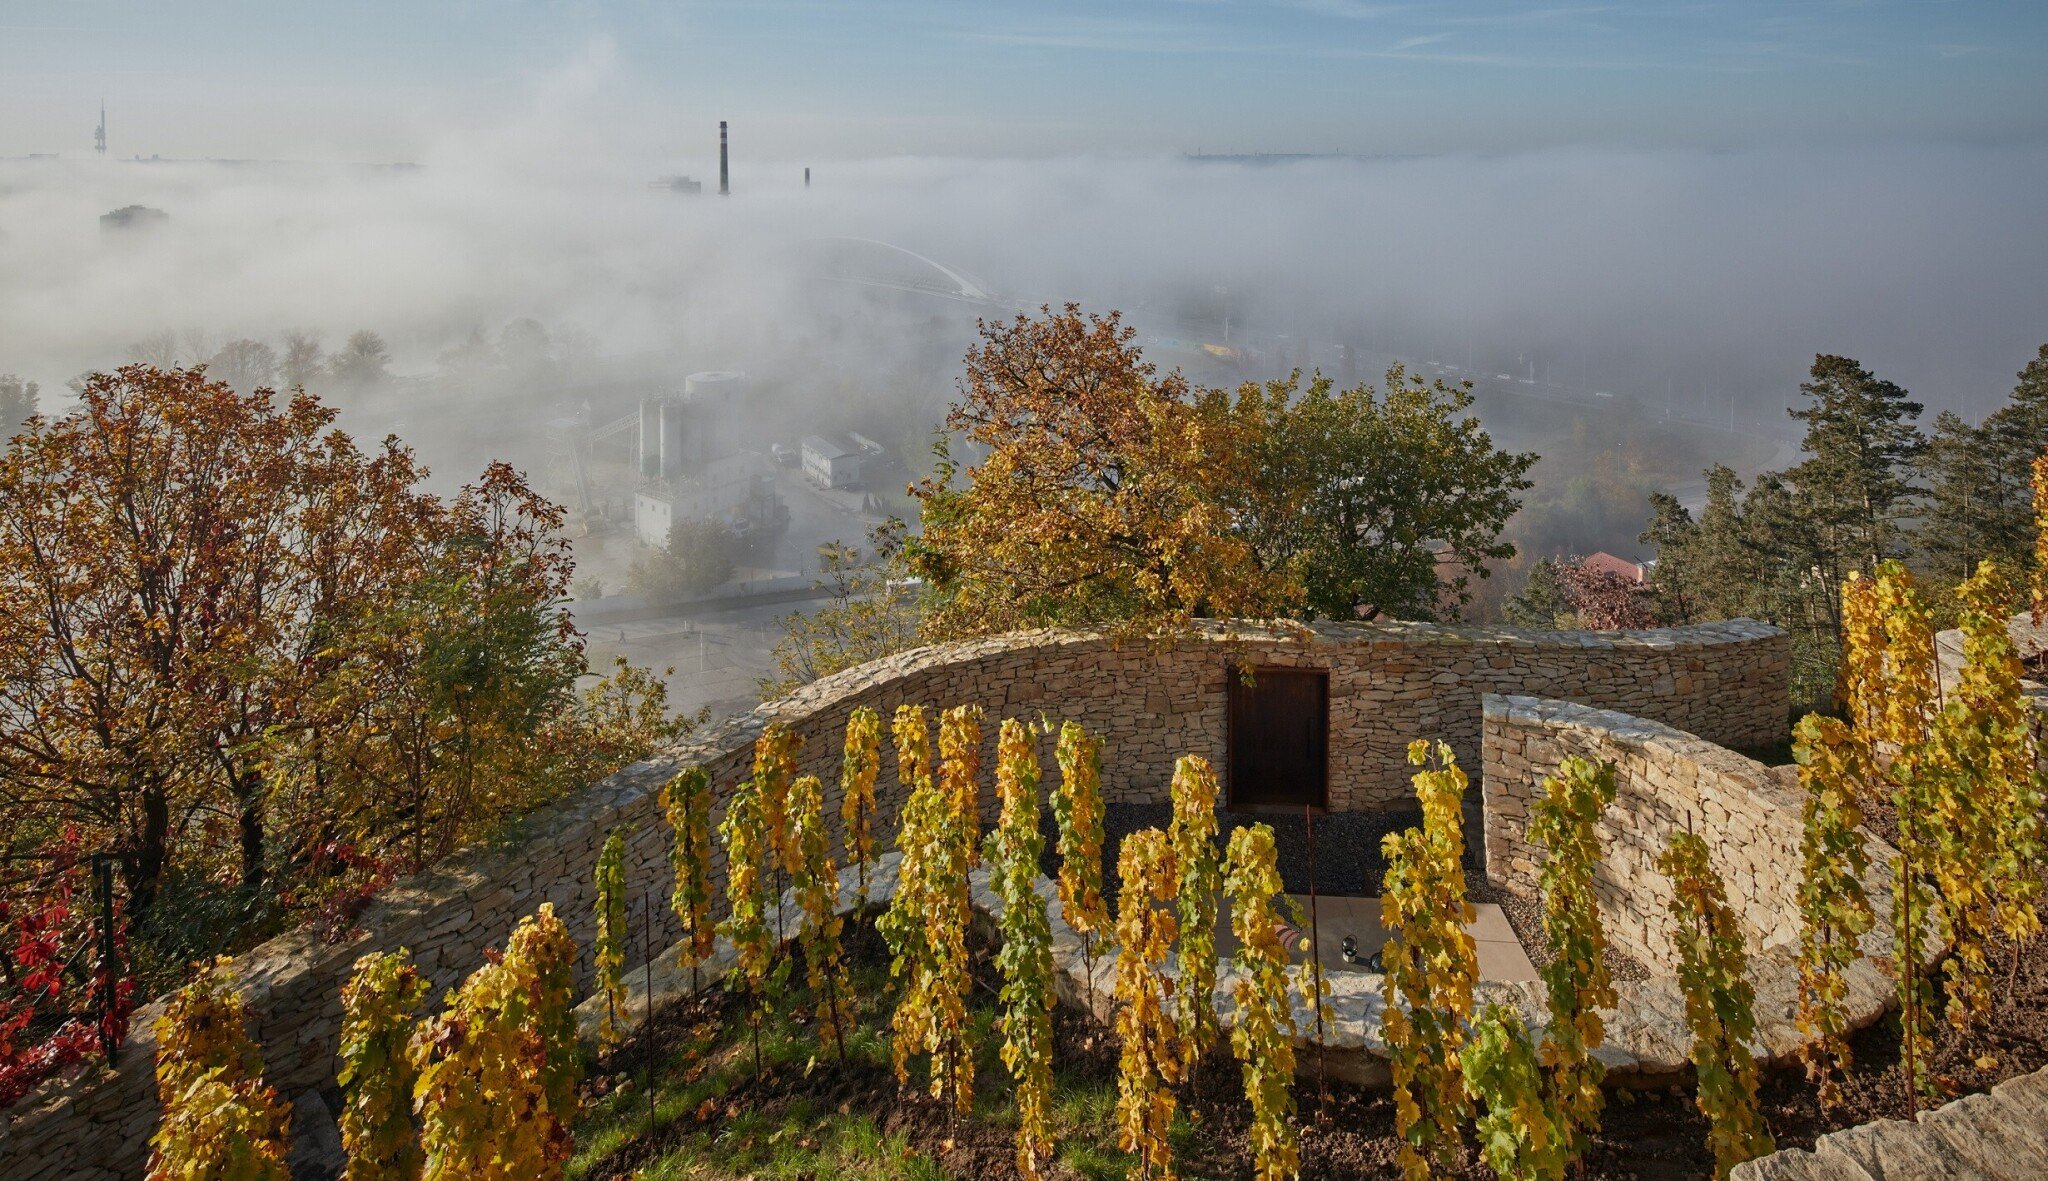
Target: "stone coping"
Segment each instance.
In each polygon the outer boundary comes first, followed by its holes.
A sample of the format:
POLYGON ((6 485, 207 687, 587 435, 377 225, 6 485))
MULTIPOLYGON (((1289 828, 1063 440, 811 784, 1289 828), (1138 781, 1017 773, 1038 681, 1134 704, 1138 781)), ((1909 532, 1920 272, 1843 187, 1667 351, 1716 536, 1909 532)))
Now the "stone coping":
POLYGON ((1787 1149, 1736 1166, 1730 1181, 2033 1181, 2048 1176, 2048 1069, 2006 1080, 1985 1092, 1962 1097, 1936 1109, 1919 1112, 1914 1121, 1880 1120, 1818 1137, 1814 1150, 1787 1149))

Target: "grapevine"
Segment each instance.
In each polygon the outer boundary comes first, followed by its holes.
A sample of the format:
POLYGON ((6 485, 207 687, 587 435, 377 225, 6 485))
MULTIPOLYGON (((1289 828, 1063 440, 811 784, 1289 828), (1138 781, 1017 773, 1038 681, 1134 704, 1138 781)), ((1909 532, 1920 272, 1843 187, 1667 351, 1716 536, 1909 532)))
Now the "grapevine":
MULTIPOLYGON (((1438 743, 1434 754, 1440 766, 1418 772, 1414 779, 1424 815, 1424 826, 1389 835, 1382 841, 1387 867, 1382 896, 1382 922, 1389 935, 1382 951, 1384 1009, 1382 1030, 1393 1068, 1396 1130, 1403 1140, 1398 1159, 1405 1177, 1426 1178, 1433 1165, 1453 1169, 1461 1154, 1461 1124, 1470 1111, 1459 1067, 1464 1023, 1471 1016, 1477 972, 1476 945, 1466 928, 1477 915, 1466 899, 1462 862, 1461 797, 1468 780, 1446 744, 1438 743)), ((1410 763, 1426 767, 1433 755, 1428 742, 1417 740, 1409 745, 1410 763)))
POLYGON ((1573 1156, 1571 1121, 1548 1100, 1535 1049, 1519 1014, 1513 1008, 1496 1003, 1487 1005, 1476 1019, 1462 1058, 1465 1083, 1472 1097, 1485 1105, 1485 1111, 1477 1121, 1478 1139, 1486 1161, 1503 1181, 1561 1181, 1573 1156))
MULTIPOLYGON (((1548 1106, 1562 1142, 1558 1149, 1571 1157, 1583 1154, 1599 1125, 1604 1098, 1600 1085, 1606 1070, 1592 1052, 1604 1043, 1604 1025, 1598 1010, 1615 1007, 1618 1001, 1606 960, 1606 944, 1595 886, 1595 872, 1603 855, 1596 824, 1616 796, 1615 766, 1570 756, 1544 784, 1544 796, 1534 803, 1528 837, 1547 851, 1540 879, 1544 910, 1543 925, 1549 960, 1540 972, 1547 990, 1549 1022, 1536 1058, 1548 1071, 1548 1106)), ((1527 1096, 1516 1101, 1530 1119, 1527 1096)), ((1520 1076, 1511 1071, 1498 1077, 1502 1083, 1520 1076)), ((1493 1048, 1505 1053, 1504 1041, 1493 1048)))
POLYGON ((1102 934, 1109 930, 1111 920, 1103 893, 1104 831, 1104 807, 1100 787, 1101 740, 1070 720, 1062 724, 1054 756, 1061 769, 1061 783, 1050 799, 1058 830, 1057 849, 1059 856, 1058 889, 1063 921, 1081 937, 1092 1010, 1096 959, 1102 934))
POLYGON ((1003 978, 999 1027, 1005 1039, 999 1053, 1015 1080, 1018 1115, 1017 1161, 1020 1174, 1029 1181, 1040 1179, 1052 1158, 1053 1142, 1050 1127, 1053 1030, 1051 1017, 1055 1001, 1054 970, 1047 902, 1035 887, 1043 845, 1039 829, 1041 768, 1032 743, 1036 731, 1013 718, 1001 723, 998 738, 996 780, 1000 812, 997 827, 986 838, 984 854, 991 871, 991 886, 1004 905, 999 923, 1003 943, 996 959, 1003 978))
POLYGON ((2033 619, 2037 626, 2048 613, 2048 450, 2032 462, 2032 483, 2036 533, 2031 588, 2033 619))
POLYGON ((548 903, 515 930, 502 957, 474 971, 450 997, 448 1010, 424 1023, 412 1037, 407 1053, 417 1074, 414 1106, 420 1117, 425 1181, 555 1181, 571 1153, 580 1065, 572 1006, 575 945, 548 903))
POLYGON ((881 722, 875 709, 863 706, 852 711, 847 727, 843 754, 841 818, 847 860, 857 868, 856 908, 867 906, 870 875, 874 859, 873 827, 877 806, 874 789, 880 767, 881 722))
POLYGON ((245 1004, 232 990, 233 980, 224 959, 173 995, 152 1028, 159 1044, 155 1070, 163 1116, 151 1139, 148 1181, 184 1181, 191 1178, 235 1178, 250 1181, 290 1181, 287 1165, 289 1106, 261 1081, 261 1053, 245 1032, 245 1004))
MULTIPOLYGON (((904 982, 902 995, 892 1018, 892 1057, 900 1084, 908 1086, 910 1058, 930 1056, 930 1091, 961 1114, 971 1109, 973 1061, 968 1035, 965 991, 968 984, 965 938, 969 911, 966 823, 960 813, 963 794, 955 777, 940 782, 931 774, 929 732, 921 709, 907 706, 899 709, 894 726, 900 770, 914 785, 903 812, 897 844, 902 853, 896 893, 878 925, 892 950, 892 974, 904 982)), ((962 722, 949 710, 956 742, 962 722)), ((948 775, 958 777, 957 764, 948 775)))
POLYGON ((1835 719, 1807 715, 1796 728, 1794 751, 1804 795, 1802 848, 1803 872, 1798 895, 1802 915, 1797 1026, 1806 1039, 1800 1050, 1809 1079, 1817 1083, 1819 1100, 1825 1108, 1841 1101, 1840 1081, 1851 1064, 1846 972, 1860 955, 1860 938, 1874 925, 1873 911, 1861 881, 1868 867, 1858 795, 1860 786, 1874 781, 1869 748, 1850 727, 1835 719))
POLYGON ((979 831, 980 811, 979 788, 983 712, 979 706, 957 706, 942 712, 939 731, 940 778, 942 787, 952 798, 952 806, 962 828, 956 835, 966 853, 966 865, 973 866, 979 863, 979 831))
POLYGON ((759 801, 770 864, 775 874, 774 902, 776 911, 774 937, 778 945, 785 936, 783 897, 787 873, 794 860, 787 816, 787 796, 796 773, 796 759, 801 740, 787 725, 773 721, 766 726, 756 742, 752 781, 759 801))
POLYGON ((792 786, 787 806, 795 861, 791 868, 792 887, 804 916, 801 935, 805 951, 807 981, 817 1004, 817 1020, 831 1031, 842 1063, 846 1059, 846 1026, 852 1018, 852 991, 841 952, 842 920, 837 911, 838 875, 829 853, 829 834, 824 816, 823 786, 816 776, 800 776, 792 786))
POLYGON ((1225 887, 1231 901, 1232 931, 1240 946, 1233 959, 1241 974, 1232 989, 1237 1012, 1229 1040, 1241 1064, 1245 1093, 1253 1111, 1249 1136, 1258 1181, 1285 1181, 1299 1173, 1299 1139, 1289 1120, 1294 1111, 1292 1087, 1296 1066, 1293 1039, 1297 1030, 1287 986, 1288 952, 1277 932, 1280 920, 1273 903, 1282 890, 1273 833, 1268 825, 1235 828, 1229 843, 1225 887))
POLYGON ((626 959, 626 909, 624 861, 625 846, 622 835, 615 830, 608 837, 602 848, 595 870, 595 910, 596 930, 594 956, 597 987, 606 1000, 599 1036, 600 1048, 609 1050, 619 1044, 621 1037, 619 1017, 626 1000, 626 992, 622 974, 626 959))
POLYGON ((2029 705, 2022 685, 2023 670, 2005 622, 2017 610, 2016 595, 1995 565, 1987 561, 1957 590, 1964 661, 1942 717, 1942 733, 1950 764, 1969 777, 1961 792, 1979 803, 1981 823, 1974 852, 1987 872, 1989 920, 2015 945, 2031 939, 2042 930, 2037 907, 2042 888, 2042 787, 2028 724, 2029 705))
POLYGON ((1132 834, 1122 843, 1118 866, 1120 889, 1117 940, 1121 950, 1117 958, 1114 991, 1119 1005, 1114 1023, 1121 1047, 1116 1111, 1121 1149, 1139 1155, 1138 1178, 1172 1181, 1176 1174, 1168 1135, 1177 1105, 1172 1087, 1184 1078, 1176 1024, 1169 1008, 1176 985, 1162 969, 1177 933, 1175 917, 1166 907, 1175 901, 1178 877, 1168 837, 1154 828, 1132 834))
POLYGON ((1168 838, 1174 853, 1178 879, 1179 972, 1177 1024, 1181 1041, 1180 1058, 1192 1068, 1221 1037, 1214 999, 1217 974, 1216 931, 1219 893, 1222 885, 1222 863, 1215 843, 1218 827, 1216 812, 1217 782, 1211 765, 1203 757, 1190 755, 1178 759, 1170 787, 1172 813, 1168 838))
POLYGON ((1674 895, 1668 907, 1676 922, 1674 938, 1680 958, 1679 979, 1693 1040, 1690 1054, 1697 1076, 1696 1104, 1710 1122, 1709 1145, 1716 1159, 1716 1176, 1725 1178, 1735 1165, 1775 1150, 1757 1109, 1758 1070, 1747 1045, 1755 1037, 1754 992, 1746 978, 1746 952, 1735 914, 1728 907, 1723 883, 1710 864, 1707 843, 1692 833, 1678 833, 1658 859, 1657 869, 1671 880, 1674 895))
POLYGON ((767 924, 768 890, 765 868, 771 854, 761 794, 753 780, 742 784, 730 800, 720 831, 726 845, 728 915, 717 929, 735 948, 736 970, 727 977, 728 987, 743 987, 749 996, 748 1019, 752 1032, 756 1070, 760 1065, 760 1029, 772 1002, 772 990, 786 966, 775 963, 776 941, 767 924))
POLYGON ((934 946, 924 918, 933 859, 941 855, 937 831, 943 824, 944 805, 930 771, 929 730, 921 707, 906 705, 897 710, 891 725, 900 779, 907 793, 896 842, 900 855, 896 885, 887 909, 876 923, 892 952, 891 975, 900 982, 903 990, 892 1016, 892 1061, 900 1085, 909 1086, 909 1062, 926 1048, 933 1022, 929 1007, 935 965, 934 946))
POLYGON ((419 1176, 424 1162, 412 1118, 411 1097, 417 1074, 405 1050, 415 1013, 429 989, 403 949, 397 952, 369 955, 357 959, 353 976, 342 990, 343 1017, 338 1082, 344 1094, 338 1128, 348 1160, 342 1181, 411 1181, 419 1176))
POLYGON ((692 994, 698 990, 699 966, 710 957, 715 947, 716 930, 710 918, 713 897, 710 825, 711 791, 708 773, 701 767, 690 767, 679 773, 662 790, 661 804, 673 834, 671 857, 674 881, 671 905, 684 936, 677 945, 679 966, 687 966, 692 974, 692 994))
POLYGON ((1867 678, 1881 688, 1881 700, 1872 701, 1873 747, 1887 750, 1898 836, 1898 859, 1894 875, 1893 929, 1905 1075, 1910 1091, 1935 1093, 1929 1065, 1933 1046, 1928 1026, 1931 989, 1919 967, 1926 961, 1930 921, 1939 922, 1946 908, 1933 884, 1943 881, 1944 845, 1941 823, 1945 796, 1931 726, 1938 691, 1930 614, 1900 563, 1882 563, 1870 595, 1884 647, 1856 656, 1855 663, 1875 672, 1867 678))

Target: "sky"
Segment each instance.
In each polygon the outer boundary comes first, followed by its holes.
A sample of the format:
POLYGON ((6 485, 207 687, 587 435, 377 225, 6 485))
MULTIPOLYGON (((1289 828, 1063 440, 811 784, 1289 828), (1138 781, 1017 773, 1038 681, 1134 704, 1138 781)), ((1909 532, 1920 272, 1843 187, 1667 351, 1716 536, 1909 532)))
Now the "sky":
POLYGON ((418 160, 446 136, 486 132, 552 85, 597 86, 579 109, 592 147, 656 159, 701 157, 723 117, 750 158, 805 162, 896 155, 1037 156, 1195 152, 1407 154, 1526 151, 1562 146, 1719 150, 1801 143, 1997 144, 2048 140, 2048 4, 2030 0, 1711 0, 1581 4, 1512 0, 1148 0, 1030 2, 978 0, 319 0, 0 0, 0 156, 88 152, 100 100, 108 103, 112 154, 359 161, 418 160))

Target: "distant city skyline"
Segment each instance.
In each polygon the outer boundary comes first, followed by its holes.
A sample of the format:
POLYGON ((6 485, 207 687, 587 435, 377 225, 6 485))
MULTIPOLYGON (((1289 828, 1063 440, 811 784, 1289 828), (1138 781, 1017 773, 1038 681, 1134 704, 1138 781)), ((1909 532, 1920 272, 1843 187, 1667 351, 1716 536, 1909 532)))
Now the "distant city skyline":
POLYGON ((733 121, 737 159, 824 159, 884 155, 1048 155, 1070 153, 1407 153, 1516 151, 1562 145, 1714 149, 1772 143, 1896 140, 1972 143, 2048 140, 2048 4, 1948 0, 1735 0, 1663 3, 1525 3, 1508 0, 1136 0, 1023 4, 965 0, 759 0, 409 3, 363 0, 346 4, 0 0, 0 155, 89 155, 102 97, 109 106, 109 154, 403 161, 513 125, 616 159, 704 157, 717 119, 733 121))

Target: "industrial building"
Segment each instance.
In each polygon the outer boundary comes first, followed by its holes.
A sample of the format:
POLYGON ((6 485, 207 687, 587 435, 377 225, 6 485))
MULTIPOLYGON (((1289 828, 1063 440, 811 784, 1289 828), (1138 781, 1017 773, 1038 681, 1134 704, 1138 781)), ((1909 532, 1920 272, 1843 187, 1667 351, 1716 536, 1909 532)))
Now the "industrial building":
POLYGON ((744 374, 732 371, 709 371, 688 376, 681 392, 642 400, 637 412, 637 470, 640 478, 633 497, 634 532, 640 541, 654 547, 666 547, 671 527, 681 520, 717 521, 741 539, 778 532, 790 516, 778 490, 779 472, 767 456, 738 447, 733 427, 744 406, 748 382, 744 374))
POLYGON ((852 489, 860 486, 864 461, 868 458, 867 451, 847 437, 811 435, 802 439, 800 445, 802 467, 807 478, 819 487, 829 489, 852 489))

